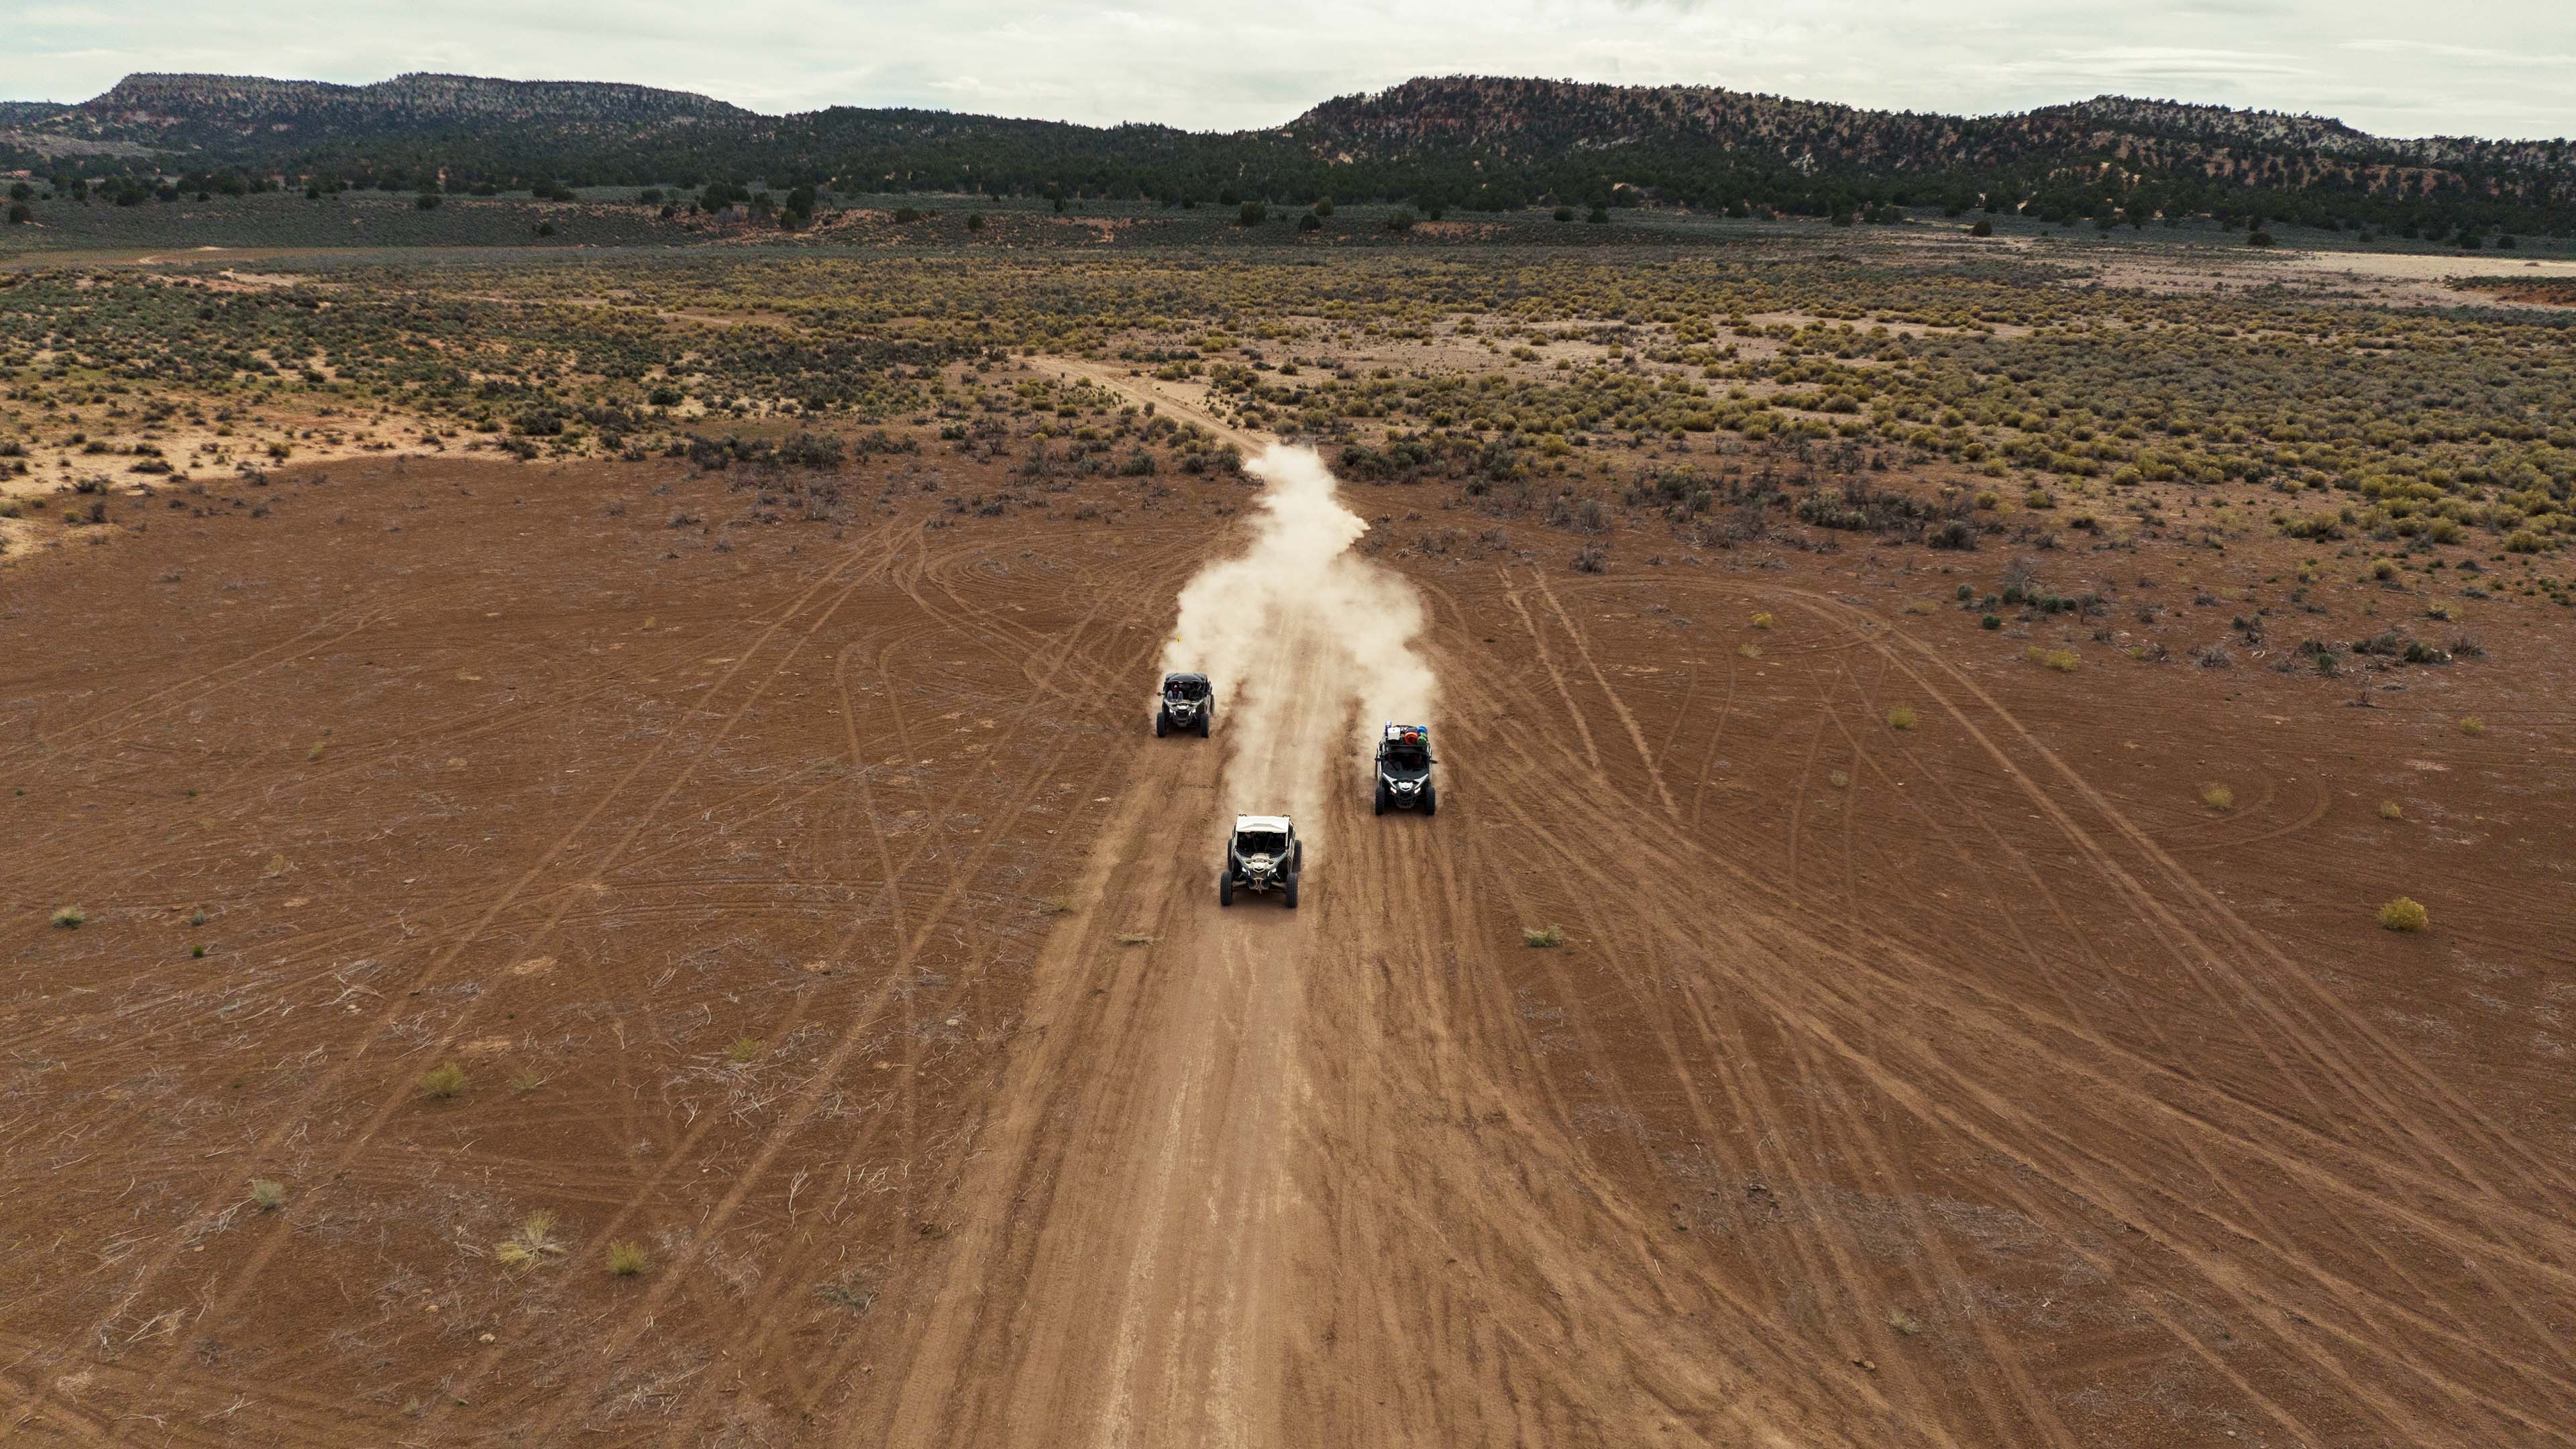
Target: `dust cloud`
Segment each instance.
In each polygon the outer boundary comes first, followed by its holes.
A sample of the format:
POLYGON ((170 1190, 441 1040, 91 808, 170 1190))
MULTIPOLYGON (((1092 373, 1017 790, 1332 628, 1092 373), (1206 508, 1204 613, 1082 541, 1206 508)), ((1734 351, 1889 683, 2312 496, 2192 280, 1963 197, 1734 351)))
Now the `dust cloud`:
POLYGON ((1313 835, 1332 769, 1348 768, 1347 788, 1359 789, 1361 770, 1349 748, 1382 721, 1429 722, 1437 681, 1417 642, 1425 621, 1419 596, 1400 575, 1351 550, 1369 525, 1337 499, 1335 478, 1312 448, 1273 444, 1244 466, 1266 483, 1246 553, 1208 565, 1181 591, 1175 635, 1164 650, 1164 669, 1204 671, 1219 694, 1218 728, 1229 748, 1224 788, 1228 813, 1294 813, 1302 835, 1313 835))

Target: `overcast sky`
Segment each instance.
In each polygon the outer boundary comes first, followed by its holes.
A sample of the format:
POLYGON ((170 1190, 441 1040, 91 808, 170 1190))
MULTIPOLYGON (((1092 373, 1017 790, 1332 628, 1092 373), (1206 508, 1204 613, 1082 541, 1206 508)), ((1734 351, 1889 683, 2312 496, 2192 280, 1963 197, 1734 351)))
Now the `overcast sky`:
POLYGON ((907 105, 1090 122, 1153 121, 1203 130, 1278 125, 1317 100, 1429 74, 1517 74, 1634 84, 1697 83, 1876 107, 1984 114, 2115 93, 2333 115, 2376 134, 2576 135, 2576 0, 2455 0, 2447 5, 2364 0, 2137 0, 1261 0, 1136 0, 1106 5, 914 0, 346 0, 327 5, 270 0, 0 0, 0 98, 86 100, 132 70, 211 71, 361 83, 416 69, 526 78, 621 80, 689 89, 770 113, 836 104, 907 105))

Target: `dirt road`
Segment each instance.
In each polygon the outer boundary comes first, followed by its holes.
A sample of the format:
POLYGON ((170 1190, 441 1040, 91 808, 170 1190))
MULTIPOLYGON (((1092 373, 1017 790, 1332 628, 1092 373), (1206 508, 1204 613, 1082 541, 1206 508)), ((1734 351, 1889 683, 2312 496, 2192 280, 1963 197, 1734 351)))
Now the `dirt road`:
POLYGON ((1159 408, 1180 419, 1198 425, 1241 449, 1248 456, 1278 441, 1269 435, 1232 426, 1208 407, 1203 386, 1167 384, 1115 364, 1060 357, 1044 358, 1042 368, 1064 377, 1084 380, 1159 408))
POLYGON ((0 1439, 93 1444, 1639 1445, 2565 1444, 2576 1417, 2576 1253, 2562 1031, 2575 967, 2548 901, 2576 837, 2533 793, 2564 753, 2549 640, 2513 645, 2531 666, 2353 711, 2269 671, 2037 670, 1958 614, 1897 607, 1937 587, 1854 556, 1573 573, 1542 554, 1440 543, 1434 504, 1395 488, 1355 496, 1426 608, 1444 778, 1440 816, 1369 815, 1357 727, 1311 644, 1282 646, 1275 753, 1247 763, 1228 713, 1211 740, 1152 738, 1143 704, 1184 583, 1244 538, 1240 484, 1078 494, 984 518, 932 500, 1001 485, 962 462, 890 460, 881 503, 836 526, 754 523, 749 497, 684 469, 440 464, 280 479, 261 500, 16 564, 1 584, 17 639, 0 688, 7 962, 0 1439), (1217 844, 1246 766, 1312 777, 1310 885, 1298 911, 1212 899, 1217 844), (2380 932, 2369 908, 2402 887, 2435 904, 2434 932, 2380 932), (533 1267, 494 1256, 536 1210, 557 1214, 533 1267), (418 1086, 448 1059, 471 1080, 452 1100, 418 1086), (2203 779, 2235 781, 2232 812, 2198 805, 2203 779), (621 1241, 648 1258, 631 1278, 602 1266, 621 1241))

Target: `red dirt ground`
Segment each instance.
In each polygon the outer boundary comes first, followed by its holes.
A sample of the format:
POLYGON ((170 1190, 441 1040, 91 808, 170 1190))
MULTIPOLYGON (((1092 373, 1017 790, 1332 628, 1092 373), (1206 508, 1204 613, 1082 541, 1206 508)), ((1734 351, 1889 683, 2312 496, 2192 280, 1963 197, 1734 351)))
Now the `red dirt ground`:
POLYGON ((2350 709, 2350 683, 2134 663, 2099 649, 2061 676, 1957 610, 1900 611, 1999 559, 1870 549, 1564 570, 1561 535, 1424 552, 1406 489, 1357 496, 1428 603, 1443 694, 1441 815, 1369 817, 1355 742, 1297 914, 1212 901, 1226 739, 1153 740, 1142 707, 1181 583, 1231 544, 1245 485, 1202 481, 1110 522, 943 512, 936 494, 991 485, 968 463, 878 465, 890 496, 847 524, 747 524, 748 499, 675 464, 530 467, 418 461, 288 472, 204 511, 119 505, 149 531, 15 559, 0 578, 0 887, 9 1053, 0 1066, 0 1437, 17 1444, 590 1444, 2500 1445, 2571 1442, 2576 1273, 2567 625, 2536 604, 2491 653, 2350 709), (506 1268, 494 1247, 542 1209, 563 1252, 506 1268), (2422 935, 2379 930, 2376 906, 2402 891, 2432 908, 2422 935), (451 1059, 469 1083, 442 1101, 416 1083, 451 1059), (608 1243, 641 1244, 646 1270, 612 1277, 608 1243))

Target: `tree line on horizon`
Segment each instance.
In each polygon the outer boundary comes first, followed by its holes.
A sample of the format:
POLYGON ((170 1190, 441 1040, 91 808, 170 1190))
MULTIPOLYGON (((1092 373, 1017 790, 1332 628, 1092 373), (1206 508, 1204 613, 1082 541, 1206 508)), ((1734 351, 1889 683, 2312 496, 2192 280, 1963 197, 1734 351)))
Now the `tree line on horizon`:
MULTIPOLYGON (((252 125, 185 122, 164 133, 178 148, 139 155, 43 156, 31 142, 0 137, 0 168, 26 168, 59 195, 98 193, 118 202, 300 188, 313 195, 353 187, 441 196, 624 187, 814 195, 917 194, 1175 206, 1310 206, 1319 198, 1401 204, 1434 216, 1539 207, 1669 205, 1702 211, 1864 219, 1925 207, 2109 227, 2200 216, 2439 239, 2576 234, 2576 175, 2563 150, 2462 142, 2434 166, 2400 151, 2338 155, 2284 117, 2279 138, 2230 134, 2222 147, 2140 103, 2140 120, 2102 120, 2107 100, 2050 114, 1979 120, 1875 112, 1727 93, 1451 79, 1326 104, 1280 130, 1202 134, 1153 125, 1101 127, 900 109, 835 108, 793 117, 689 118, 686 124, 421 124, 417 116, 295 140, 252 125), (1678 108, 1674 95, 1718 96, 1719 114, 1678 108)), ((2221 113, 2242 132, 2249 113, 2221 113)))

